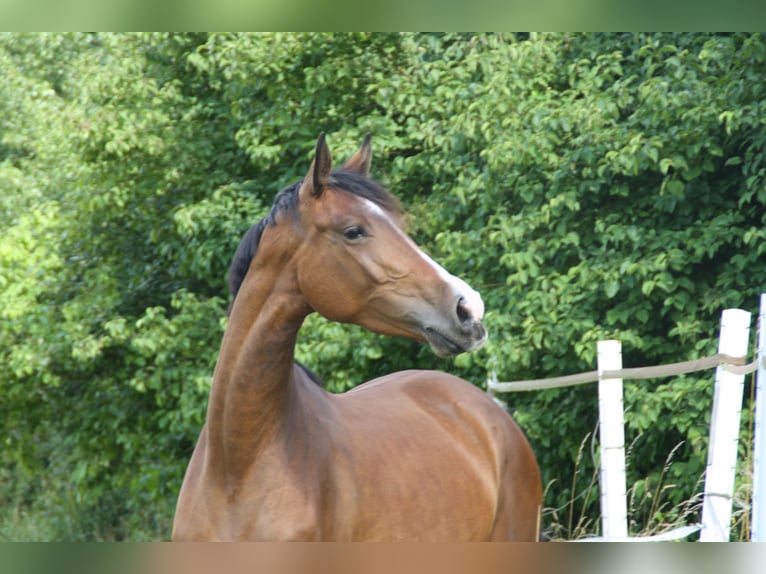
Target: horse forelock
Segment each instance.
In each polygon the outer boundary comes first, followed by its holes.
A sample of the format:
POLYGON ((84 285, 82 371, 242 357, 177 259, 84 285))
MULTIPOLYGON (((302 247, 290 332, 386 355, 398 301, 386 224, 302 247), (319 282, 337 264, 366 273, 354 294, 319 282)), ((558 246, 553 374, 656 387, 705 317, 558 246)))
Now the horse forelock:
MULTIPOLYGON (((228 285, 230 294, 232 298, 232 306, 252 261, 256 254, 264 231, 267 226, 276 224, 278 213, 287 212, 296 224, 298 220, 298 198, 302 180, 281 190, 275 198, 269 213, 245 233, 232 259, 228 275, 228 285)), ((387 211, 398 214, 403 211, 397 198, 393 195, 380 183, 353 171, 342 169, 332 170, 328 185, 333 188, 371 201, 387 211)))

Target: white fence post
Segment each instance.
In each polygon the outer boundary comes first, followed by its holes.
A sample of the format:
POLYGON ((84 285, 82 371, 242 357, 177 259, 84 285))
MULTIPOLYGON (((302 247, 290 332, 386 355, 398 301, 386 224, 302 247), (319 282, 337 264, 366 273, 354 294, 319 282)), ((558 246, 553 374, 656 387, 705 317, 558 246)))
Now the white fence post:
POLYGON ((762 362, 766 356, 766 294, 761 294, 758 328, 758 345, 756 354, 757 368, 755 410, 754 465, 754 469, 752 493, 753 505, 751 527, 751 542, 758 542, 766 541, 766 489, 766 470, 763 466, 766 462, 766 428, 764 428, 766 413, 766 368, 762 362))
POLYGON ((606 379, 601 376, 604 371, 622 369, 621 342, 616 340, 598 341, 597 349, 599 381, 598 385, 599 401, 599 421, 601 452, 600 457, 600 483, 602 518, 603 539, 627 539, 627 513, 624 436, 623 393, 622 379, 606 379))
MULTIPOLYGON (((718 366, 716 372, 707 466, 705 478, 705 487, 703 500, 701 541, 728 541, 730 535, 732 503, 743 392, 744 375, 733 374, 718 366)), ((722 314, 718 352, 735 357, 745 357, 747 353, 751 313, 737 309, 725 309, 722 314)))

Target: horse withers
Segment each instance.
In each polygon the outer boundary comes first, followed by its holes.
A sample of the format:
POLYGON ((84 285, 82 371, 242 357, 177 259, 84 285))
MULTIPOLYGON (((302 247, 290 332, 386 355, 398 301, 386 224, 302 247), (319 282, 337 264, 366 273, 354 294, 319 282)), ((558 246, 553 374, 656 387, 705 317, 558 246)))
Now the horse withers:
POLYGON ((293 359, 297 334, 305 318, 314 311, 331 320, 357 324, 374 332, 427 341, 438 356, 450 356, 479 348, 486 339, 481 295, 426 256, 403 230, 398 200, 368 176, 372 154, 369 136, 342 168, 333 170, 330 152, 322 133, 307 177, 279 193, 269 214, 245 235, 233 259, 229 278, 233 304, 214 373, 206 420, 189 464, 179 496, 172 535, 174 540, 459 541, 507 540, 530 541, 537 540, 542 493, 538 464, 527 440, 514 420, 474 385, 443 372, 412 370, 390 374, 338 395, 327 392, 293 359))

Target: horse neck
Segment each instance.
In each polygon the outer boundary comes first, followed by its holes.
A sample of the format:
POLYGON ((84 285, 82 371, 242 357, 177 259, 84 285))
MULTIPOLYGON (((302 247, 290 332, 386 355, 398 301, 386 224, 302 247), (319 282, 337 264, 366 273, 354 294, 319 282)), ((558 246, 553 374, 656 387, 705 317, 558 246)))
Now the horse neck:
POLYGON ((228 482, 243 475, 252 463, 258 451, 277 436, 284 424, 293 387, 294 348, 299 328, 309 311, 298 289, 292 266, 284 265, 285 259, 281 257, 272 265, 267 258, 257 256, 236 296, 214 374, 207 418, 209 468, 214 472, 223 473, 228 482))

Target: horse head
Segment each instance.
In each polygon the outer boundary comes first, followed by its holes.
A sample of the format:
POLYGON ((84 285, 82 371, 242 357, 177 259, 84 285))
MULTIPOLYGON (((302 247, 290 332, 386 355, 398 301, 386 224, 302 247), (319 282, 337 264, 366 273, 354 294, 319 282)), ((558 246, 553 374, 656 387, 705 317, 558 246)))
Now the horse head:
POLYGON ((305 237, 295 256, 299 288, 311 309, 331 320, 357 324, 375 332, 427 341, 438 356, 448 356, 478 349, 487 340, 483 323, 484 305, 479 293, 462 280, 452 275, 426 255, 404 231, 398 202, 379 184, 368 177, 372 154, 369 135, 341 169, 333 170, 331 155, 323 133, 316 143, 315 155, 308 173, 298 190, 298 222, 305 237))

